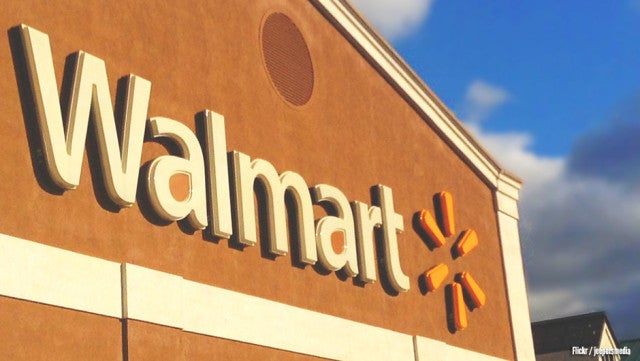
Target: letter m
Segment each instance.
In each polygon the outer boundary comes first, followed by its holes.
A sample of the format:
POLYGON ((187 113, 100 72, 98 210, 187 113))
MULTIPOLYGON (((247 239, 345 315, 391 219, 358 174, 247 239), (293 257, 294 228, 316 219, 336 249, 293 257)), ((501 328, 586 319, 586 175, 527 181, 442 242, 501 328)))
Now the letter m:
POLYGON ((75 189, 79 184, 90 114, 93 118, 104 184, 109 196, 119 206, 129 206, 135 203, 143 140, 150 94, 151 82, 134 75, 129 75, 127 81, 124 111, 121 117, 123 127, 121 141, 118 137, 105 64, 103 60, 82 51, 78 52, 73 77, 72 86, 64 124, 48 35, 22 24, 20 30, 34 102, 49 174, 55 184, 64 189, 75 189))

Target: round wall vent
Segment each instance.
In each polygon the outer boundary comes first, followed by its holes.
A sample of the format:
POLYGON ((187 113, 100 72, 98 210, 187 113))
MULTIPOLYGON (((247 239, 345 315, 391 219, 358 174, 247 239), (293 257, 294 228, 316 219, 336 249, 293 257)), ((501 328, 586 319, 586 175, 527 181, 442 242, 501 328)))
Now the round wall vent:
POLYGON ((271 13, 264 21, 262 29, 262 53, 268 75, 278 92, 285 100, 294 105, 299 106, 306 104, 312 95, 314 83, 314 72, 309 50, 301 32, 287 15, 280 13, 271 13))

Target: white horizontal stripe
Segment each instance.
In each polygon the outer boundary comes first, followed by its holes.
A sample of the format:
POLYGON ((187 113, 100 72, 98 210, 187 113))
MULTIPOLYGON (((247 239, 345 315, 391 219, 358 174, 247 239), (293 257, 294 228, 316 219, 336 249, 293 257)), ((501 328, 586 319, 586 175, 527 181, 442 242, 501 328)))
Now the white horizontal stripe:
POLYGON ((476 361, 506 361, 503 359, 449 345, 443 342, 417 336, 414 338, 416 361, 448 361, 453 360, 476 361))
POLYGON ((128 318, 182 329, 185 331, 335 360, 439 360, 433 355, 446 355, 463 360, 494 361, 499 359, 448 345, 442 342, 414 336, 272 301, 184 279, 180 276, 129 264, 120 264, 5 235, 0 234, 0 295, 48 304, 118 318, 128 318))
POLYGON ((292 306, 210 286, 187 281, 185 303, 189 306, 185 313, 185 330, 255 344, 316 356, 339 360, 412 360, 414 356, 412 336, 292 306))
POLYGON ((0 294, 11 297, 53 305, 118 318, 122 317, 120 264, 68 251, 5 235, 0 234, 0 294))
POLYGON ((182 328, 183 311, 184 307, 183 302, 183 278, 172 274, 157 271, 127 263, 122 266, 123 278, 123 317, 178 328, 182 328))

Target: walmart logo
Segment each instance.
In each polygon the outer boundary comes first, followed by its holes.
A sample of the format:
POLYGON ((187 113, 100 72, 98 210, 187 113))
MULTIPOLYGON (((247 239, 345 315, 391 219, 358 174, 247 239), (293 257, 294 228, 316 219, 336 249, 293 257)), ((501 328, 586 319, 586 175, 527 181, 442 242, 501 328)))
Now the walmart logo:
MULTIPOLYGON (((457 331, 464 330, 468 325, 466 306, 480 308, 486 303, 486 295, 469 272, 462 272, 455 275, 447 290, 451 294, 446 299, 450 302, 449 307, 452 311, 452 317, 451 322, 457 331)), ((449 192, 443 191, 436 195, 434 204, 437 218, 427 209, 423 209, 419 215, 419 226, 426 232, 436 249, 445 246, 448 238, 456 233, 453 198, 449 192)), ((454 258, 466 256, 478 246, 479 241, 476 231, 472 229, 465 229, 458 237, 453 246, 451 254, 454 258)), ((422 276, 429 292, 434 292, 442 286, 449 274, 449 268, 445 263, 441 263, 426 271, 422 276)))

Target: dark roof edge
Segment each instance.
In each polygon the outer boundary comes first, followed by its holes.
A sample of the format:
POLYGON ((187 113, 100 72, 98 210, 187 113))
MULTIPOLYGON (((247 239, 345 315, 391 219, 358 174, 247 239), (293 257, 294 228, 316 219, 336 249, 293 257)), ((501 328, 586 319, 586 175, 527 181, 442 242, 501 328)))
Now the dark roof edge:
POLYGON ((558 318, 543 320, 532 322, 532 326, 544 325, 546 324, 561 323, 565 322, 569 320, 578 319, 599 315, 601 315, 606 318, 606 313, 603 311, 595 311, 590 313, 571 315, 558 318))
MULTIPOLYGON (((558 323, 563 323, 572 320, 576 320, 591 317, 600 316, 604 319, 605 323, 609 330, 614 341, 618 346, 619 342, 614 330, 608 318, 606 311, 595 311, 590 313, 568 316, 560 318, 544 320, 532 322, 532 328, 539 326, 543 326, 558 323)), ((602 337, 602 334, 599 336, 602 337)))

